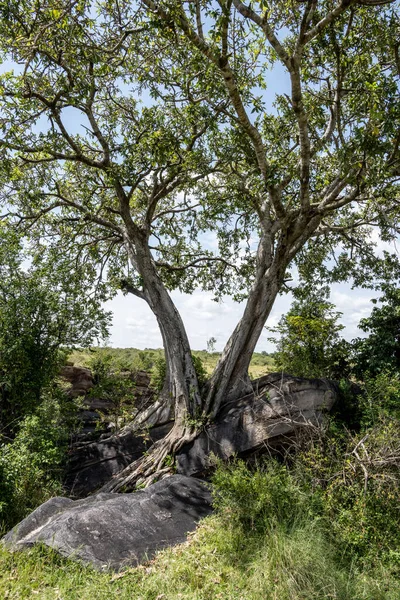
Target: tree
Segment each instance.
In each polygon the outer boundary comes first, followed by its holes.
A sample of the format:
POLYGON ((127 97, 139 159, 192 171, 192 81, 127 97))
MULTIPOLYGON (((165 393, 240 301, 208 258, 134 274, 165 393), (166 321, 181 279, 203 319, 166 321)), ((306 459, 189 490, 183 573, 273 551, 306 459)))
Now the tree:
POLYGON ((382 304, 374 307, 370 316, 361 320, 359 327, 365 332, 370 334, 365 339, 359 338, 353 341, 354 349, 354 371, 360 378, 367 374, 371 377, 376 377, 381 373, 390 372, 400 374, 400 290, 387 284, 383 289, 383 295, 378 299, 382 304))
POLYGON ((349 352, 348 344, 340 337, 340 331, 345 327, 337 322, 342 314, 334 310, 335 306, 328 301, 329 289, 312 290, 308 287, 300 290, 288 313, 282 317, 277 327, 271 330, 280 335, 277 341, 277 352, 274 357, 277 369, 302 377, 319 377, 340 378, 346 375, 346 356, 349 352))
POLYGON ((56 284, 49 273, 38 267, 24 271, 21 266, 22 252, 13 236, 2 235, 0 230, 0 328, 0 435, 14 436, 23 418, 36 410, 42 401, 44 391, 49 388, 56 378, 65 355, 65 345, 88 345, 95 336, 100 337, 105 334, 110 316, 101 309, 97 298, 87 298, 87 290, 84 282, 80 282, 80 288, 71 285, 71 280, 63 286, 63 282, 59 280, 56 284))
POLYGON ((215 337, 211 337, 207 342, 207 352, 211 354, 215 352, 215 344, 217 343, 217 339, 215 337))
MULTIPOLYGON (((398 77, 400 72, 397 3, 378 0, 310 0, 306 2, 254 2, 248 7, 238 0, 198 1, 107 1, 95 3, 60 0, 40 6, 30 0, 17 3, 3 2, 0 46, 20 67, 2 77, 1 126, 2 175, 4 183, 4 218, 37 243, 47 236, 45 251, 51 246, 93 266, 113 285, 146 301, 159 323, 167 360, 165 399, 174 398, 175 424, 170 434, 109 489, 115 489, 164 469, 164 459, 194 438, 205 421, 213 419, 224 401, 249 389, 248 365, 258 339, 277 296, 285 284, 287 270, 296 263, 303 276, 314 276, 317 270, 331 279, 355 275, 364 279, 368 270, 378 267, 369 239, 368 225, 378 225, 389 240, 398 229, 399 124, 398 77), (200 391, 184 326, 168 292, 174 288, 189 292, 196 286, 246 301, 243 316, 232 334, 208 384, 200 391), (278 64, 289 80, 289 93, 276 96, 273 109, 267 109, 268 87, 278 64), (201 234, 210 230, 218 237, 218 253, 208 249, 201 234), (339 244, 342 251, 330 273, 325 260, 339 244), (354 269, 361 259, 367 270, 354 269)), ((161 402, 153 411, 165 410, 161 402)))

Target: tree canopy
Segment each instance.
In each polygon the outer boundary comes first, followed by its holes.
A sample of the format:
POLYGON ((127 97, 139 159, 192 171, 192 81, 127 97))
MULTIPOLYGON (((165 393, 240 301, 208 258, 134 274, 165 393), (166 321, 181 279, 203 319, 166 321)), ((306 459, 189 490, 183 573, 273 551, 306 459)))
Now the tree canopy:
POLYGON ((1 5, 0 46, 4 58, 12 59, 17 68, 1 76, 0 137, 3 221, 26 235, 43 256, 68 255, 72 265, 85 265, 103 281, 145 300, 157 318, 166 352, 169 396, 175 399, 175 427, 157 462, 197 434, 194 415, 212 419, 228 396, 249 389, 247 370, 250 358, 278 293, 284 289, 290 269, 296 266, 302 278, 338 279, 351 276, 364 285, 370 275, 386 277, 398 267, 392 256, 383 263, 375 257, 369 227, 379 227, 384 240, 394 239, 399 229, 400 126, 398 2, 387 0, 316 0, 243 3, 239 0, 90 1, 7 2, 1 5), (196 286, 247 301, 243 316, 232 334, 209 384, 200 391, 184 326, 168 292, 172 289, 190 291, 196 286), (274 94, 274 80, 279 75, 287 81, 287 93, 274 94), (217 249, 206 243, 208 232, 216 237, 217 249))

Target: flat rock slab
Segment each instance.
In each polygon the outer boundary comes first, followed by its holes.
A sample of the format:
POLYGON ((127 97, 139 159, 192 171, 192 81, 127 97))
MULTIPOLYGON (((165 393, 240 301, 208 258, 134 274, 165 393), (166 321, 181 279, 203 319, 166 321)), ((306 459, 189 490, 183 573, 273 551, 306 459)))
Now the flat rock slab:
POLYGON ((212 512, 210 491, 207 485, 200 480, 179 475, 175 475, 156 483, 144 490, 131 494, 101 493, 82 500, 75 501, 57 496, 40 506, 2 538, 1 542, 11 550, 17 550, 41 542, 58 551, 63 555, 91 565, 95 568, 101 570, 111 569, 120 570, 128 566, 135 566, 153 557, 157 550, 184 542, 188 532, 195 529, 198 521, 212 512))
POLYGON ((240 456, 256 451, 268 444, 276 445, 310 423, 316 425, 322 420, 324 412, 330 411, 338 396, 338 388, 335 383, 326 379, 304 379, 280 373, 273 373, 254 381, 254 392, 246 396, 225 404, 221 409, 214 423, 209 426, 192 442, 182 447, 177 456, 177 472, 187 476, 200 474, 210 467, 210 457, 214 455, 224 460, 236 455, 240 456))

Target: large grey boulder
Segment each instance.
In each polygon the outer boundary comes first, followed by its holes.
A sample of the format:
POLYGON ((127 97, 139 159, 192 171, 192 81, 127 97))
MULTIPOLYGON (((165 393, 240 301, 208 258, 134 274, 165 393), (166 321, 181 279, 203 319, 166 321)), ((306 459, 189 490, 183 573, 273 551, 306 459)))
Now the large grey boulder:
POLYGON ((210 466, 210 458, 212 454, 225 460, 235 455, 244 455, 259 449, 267 444, 277 445, 302 428, 320 423, 325 411, 330 411, 338 396, 338 389, 335 383, 326 379, 303 379, 280 373, 274 373, 263 377, 254 382, 254 389, 253 393, 224 405, 214 423, 206 428, 193 442, 183 447, 177 457, 177 472, 186 475, 200 474, 210 466))
POLYGON ((211 512, 211 497, 207 485, 199 480, 179 475, 175 475, 156 483, 144 490, 131 494, 98 494, 83 500, 74 501, 66 498, 53 498, 41 506, 3 537, 2 543, 11 550, 17 550, 41 542, 67 556, 89 564, 100 570, 110 569, 119 570, 130 565, 136 565, 151 558, 157 550, 183 542, 190 531, 194 530, 199 520, 211 512))

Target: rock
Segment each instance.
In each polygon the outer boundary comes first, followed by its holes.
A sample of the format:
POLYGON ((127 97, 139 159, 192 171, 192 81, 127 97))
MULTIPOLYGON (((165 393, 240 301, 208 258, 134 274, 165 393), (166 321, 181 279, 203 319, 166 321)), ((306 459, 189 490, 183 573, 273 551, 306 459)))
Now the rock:
POLYGON ((86 496, 100 488, 116 474, 142 455, 155 441, 164 437, 171 430, 172 422, 168 424, 152 428, 147 435, 134 434, 128 430, 105 439, 89 443, 79 443, 70 447, 67 471, 64 486, 69 494, 77 498, 81 498, 86 496))
POLYGON ((278 373, 265 376, 254 382, 254 389, 253 393, 223 406, 214 423, 206 428, 193 442, 184 446, 177 456, 177 472, 188 476, 201 473, 209 467, 211 454, 223 459, 256 451, 268 442, 276 444, 309 422, 316 424, 321 421, 324 411, 329 411, 337 399, 338 389, 334 383, 325 379, 304 379, 278 373))
MULTIPOLYGON (((115 426, 116 416, 120 410, 111 397, 103 398, 96 397, 93 392, 95 379, 89 368, 75 366, 71 363, 67 363, 61 370, 60 377, 71 385, 66 392, 70 398, 81 398, 81 408, 77 410, 77 416, 81 424, 79 432, 74 434, 74 442, 93 442, 98 440, 101 436, 106 434, 110 435, 115 426)), ((123 371, 120 376, 132 381, 132 393, 124 401, 124 411, 133 420, 136 414, 152 402, 154 395, 154 391, 150 386, 150 378, 146 371, 123 371)))
MULTIPOLYGON (((177 456, 177 472, 188 476, 203 473, 210 465, 210 453, 226 460, 233 455, 247 455, 263 447, 267 443, 277 445, 308 421, 315 423, 320 422, 324 410, 330 410, 336 399, 337 389, 333 383, 323 379, 302 379, 278 373, 266 376, 254 382, 254 392, 238 400, 230 402, 224 405, 214 424, 210 426, 193 442, 183 447, 177 456)), ((152 428, 146 437, 131 432, 128 428, 119 434, 89 443, 74 444, 70 449, 70 459, 65 484, 68 493, 76 498, 82 498, 99 489, 131 463, 142 455, 153 443, 167 434, 172 426, 172 422, 152 428)))
POLYGON ((128 566, 137 565, 153 557, 157 550, 183 542, 190 531, 194 530, 199 520, 211 512, 211 497, 207 486, 201 481, 179 475, 175 475, 156 483, 144 490, 131 494, 99 494, 83 500, 73 501, 66 498, 53 498, 41 506, 3 537, 2 543, 11 550, 17 550, 41 542, 68 557, 75 558, 100 570, 111 569, 120 570, 128 566))
POLYGON ((71 388, 67 392, 71 398, 75 398, 87 395, 94 386, 94 380, 90 369, 82 367, 77 367, 68 364, 61 368, 60 376, 66 381, 71 384, 71 388))

